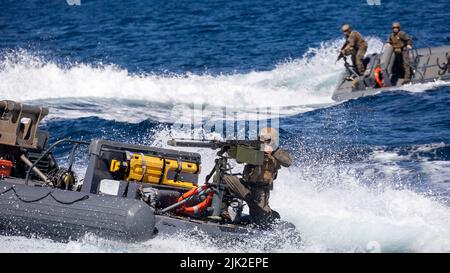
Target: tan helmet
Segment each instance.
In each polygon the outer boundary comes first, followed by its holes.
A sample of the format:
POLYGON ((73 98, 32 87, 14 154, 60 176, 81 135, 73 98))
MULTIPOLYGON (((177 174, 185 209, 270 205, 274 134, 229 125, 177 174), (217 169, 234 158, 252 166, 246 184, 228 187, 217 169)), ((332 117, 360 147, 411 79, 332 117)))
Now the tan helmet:
POLYGON ((352 26, 349 24, 344 24, 343 26, 342 24, 341 31, 343 32, 352 31, 352 26))
POLYGON ((392 24, 392 28, 396 28, 400 29, 401 27, 400 23, 398 22, 393 22, 392 24))
POLYGON ((278 148, 279 136, 278 130, 275 129, 270 127, 266 127, 266 128, 261 129, 260 133, 259 138, 263 145, 263 149, 267 152, 276 150, 278 148))

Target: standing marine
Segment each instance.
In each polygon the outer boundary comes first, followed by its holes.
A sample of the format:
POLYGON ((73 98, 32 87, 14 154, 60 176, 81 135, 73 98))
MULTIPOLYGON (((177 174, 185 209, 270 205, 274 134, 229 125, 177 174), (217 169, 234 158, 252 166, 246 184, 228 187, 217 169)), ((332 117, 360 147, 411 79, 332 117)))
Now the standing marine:
POLYGON ((225 175, 223 178, 230 192, 246 202, 249 206, 250 218, 253 223, 263 226, 280 218, 280 215, 269 206, 269 202, 270 192, 273 188, 273 181, 277 178, 278 170, 282 167, 288 167, 293 163, 288 152, 278 147, 278 131, 273 128, 265 128, 261 130, 259 138, 265 153, 263 164, 259 166, 249 164, 245 165, 241 178, 236 175, 225 175))
POLYGON ((387 43, 393 46, 395 54, 395 58, 397 63, 402 65, 404 73, 404 79, 403 84, 409 83, 411 79, 411 70, 409 58, 408 53, 408 49, 412 49, 413 43, 411 38, 406 32, 401 30, 401 26, 399 22, 394 22, 392 25, 392 31, 387 41, 387 43))
POLYGON ((342 48, 341 49, 340 54, 338 60, 342 56, 346 56, 351 55, 352 63, 356 68, 356 72, 360 75, 364 74, 365 68, 363 62, 364 56, 367 50, 368 45, 366 41, 365 41, 360 33, 352 29, 352 26, 348 24, 343 24, 340 30, 344 33, 346 40, 342 48))

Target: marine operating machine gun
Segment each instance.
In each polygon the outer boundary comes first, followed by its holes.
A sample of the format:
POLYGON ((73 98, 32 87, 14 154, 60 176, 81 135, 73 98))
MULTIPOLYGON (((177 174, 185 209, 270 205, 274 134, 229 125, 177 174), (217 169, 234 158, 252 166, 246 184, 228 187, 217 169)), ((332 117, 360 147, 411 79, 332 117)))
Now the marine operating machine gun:
MULTIPOLYGON (((230 159, 234 159, 237 163, 244 164, 249 164, 258 166, 263 164, 264 154, 260 140, 228 140, 224 141, 210 140, 182 140, 172 139, 168 141, 168 145, 178 147, 190 147, 207 148, 215 150, 219 149, 214 166, 210 172, 206 177, 205 182, 206 187, 200 192, 205 194, 205 191, 213 191, 213 194, 209 218, 213 220, 221 220, 222 204, 224 200, 224 194, 226 191, 226 186, 223 179, 224 175, 231 174, 232 168, 228 161, 230 159), (217 176, 212 183, 209 182, 214 175, 217 176)), ((178 203, 165 209, 167 211, 175 208, 183 204, 178 203)), ((226 199, 230 199, 227 195, 226 199)))

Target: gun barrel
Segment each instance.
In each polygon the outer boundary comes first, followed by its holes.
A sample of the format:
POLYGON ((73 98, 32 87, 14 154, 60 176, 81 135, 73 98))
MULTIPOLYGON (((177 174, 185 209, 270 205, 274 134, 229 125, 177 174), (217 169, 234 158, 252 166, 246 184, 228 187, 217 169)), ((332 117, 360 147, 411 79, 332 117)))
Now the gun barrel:
POLYGON ((223 147, 240 146, 240 145, 245 146, 249 146, 259 150, 260 144, 259 140, 229 140, 225 141, 209 140, 187 141, 183 140, 172 139, 167 141, 168 145, 176 147, 196 147, 201 148, 218 149, 223 147))
POLYGON ((171 146, 178 147, 192 147, 205 148, 216 149, 219 147, 216 142, 210 141, 181 141, 174 139, 170 139, 172 140, 168 140, 167 144, 171 146))

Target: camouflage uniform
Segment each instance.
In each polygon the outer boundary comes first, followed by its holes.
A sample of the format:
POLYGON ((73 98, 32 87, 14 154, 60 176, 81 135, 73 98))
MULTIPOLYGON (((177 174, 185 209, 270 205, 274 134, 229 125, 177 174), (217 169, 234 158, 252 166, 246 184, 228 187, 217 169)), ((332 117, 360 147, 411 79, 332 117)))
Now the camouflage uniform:
POLYGON ((277 149, 272 154, 266 153, 264 158, 264 162, 262 166, 258 166, 247 164, 244 168, 242 180, 232 175, 225 175, 224 180, 230 191, 238 197, 246 201, 249 207, 251 220, 258 224, 264 224, 270 219, 273 213, 269 205, 270 190, 273 190, 273 182, 277 177, 278 170, 282 167, 288 167, 292 164, 292 160, 287 152, 281 149, 277 149))
POLYGON ((353 30, 346 39, 346 41, 342 49, 344 55, 351 55, 352 61, 352 62, 356 67, 359 74, 359 76, 363 74, 365 70, 363 62, 364 56, 367 50, 368 45, 359 32, 353 30))
POLYGON ((393 32, 390 35, 388 39, 387 43, 391 44, 394 48, 395 56, 396 54, 396 59, 402 63, 404 72, 404 79, 405 81, 409 81, 411 77, 411 68, 410 68, 408 52, 406 49, 407 45, 413 46, 412 40, 409 35, 405 32, 400 30, 397 34, 393 32))

